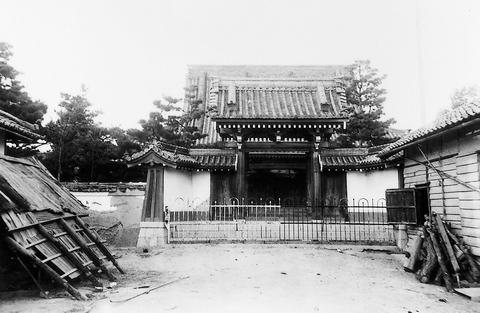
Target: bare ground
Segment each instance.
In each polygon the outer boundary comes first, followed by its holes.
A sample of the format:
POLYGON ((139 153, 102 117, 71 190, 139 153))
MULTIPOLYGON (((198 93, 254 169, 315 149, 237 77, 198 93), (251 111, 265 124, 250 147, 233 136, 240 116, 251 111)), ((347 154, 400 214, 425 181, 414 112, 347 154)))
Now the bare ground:
POLYGON ((42 313, 71 312, 130 312, 296 312, 436 312, 480 312, 480 305, 454 294, 447 293, 443 287, 420 284, 412 274, 404 272, 401 265, 402 255, 390 255, 379 252, 362 252, 363 248, 373 247, 300 244, 218 244, 214 245, 198 244, 194 245, 175 245, 146 254, 137 253, 132 250, 118 250, 117 254, 121 255, 119 261, 128 273, 120 278, 117 286, 102 293, 93 293, 88 287, 81 290, 92 294, 92 300, 83 302, 62 298, 46 299, 31 298, 17 298, 0 302, 0 312, 38 312, 42 313), (164 283, 185 276, 189 277, 125 302, 117 303, 111 301, 120 301, 139 294, 164 283))

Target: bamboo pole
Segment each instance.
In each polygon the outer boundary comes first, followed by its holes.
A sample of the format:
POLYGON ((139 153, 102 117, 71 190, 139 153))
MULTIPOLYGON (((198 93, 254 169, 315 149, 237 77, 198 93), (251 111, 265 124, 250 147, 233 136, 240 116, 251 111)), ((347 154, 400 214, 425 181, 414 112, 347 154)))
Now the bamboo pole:
POLYGON ((119 271, 121 274, 125 274, 125 273, 118 263, 116 259, 114 257, 101 241, 97 235, 90 230, 87 226, 79 217, 75 216, 75 220, 82 228, 85 232, 88 237, 95 243, 100 250, 113 264, 119 271))
POLYGON ((83 265, 82 261, 77 258, 60 240, 56 238, 50 233, 48 231, 43 225, 37 225, 37 230, 48 240, 62 252, 64 256, 76 266, 80 272, 96 286, 102 286, 102 284, 95 278, 87 267, 83 265))
POLYGON ((101 259, 96 255, 94 251, 87 246, 87 244, 75 231, 64 219, 60 219, 60 223, 64 229, 76 242, 89 257, 94 263, 96 265, 102 270, 102 272, 106 274, 110 281, 115 281, 116 279, 110 272, 105 265, 101 259))
POLYGON ((87 300, 87 298, 81 294, 78 290, 69 284, 66 280, 62 278, 51 268, 47 265, 42 262, 34 253, 28 250, 23 247, 10 237, 6 237, 5 239, 7 243, 13 250, 17 252, 21 255, 29 259, 38 267, 44 271, 56 282, 61 285, 73 296, 78 300, 87 300))

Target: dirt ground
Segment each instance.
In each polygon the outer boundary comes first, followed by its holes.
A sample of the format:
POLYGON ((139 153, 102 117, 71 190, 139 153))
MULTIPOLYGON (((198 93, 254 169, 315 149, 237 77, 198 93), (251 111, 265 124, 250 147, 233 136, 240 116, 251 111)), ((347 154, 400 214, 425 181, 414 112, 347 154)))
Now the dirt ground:
POLYGON ((85 286, 81 292, 90 293, 91 300, 82 302, 64 298, 45 299, 31 298, 16 298, 0 302, 0 312, 38 312, 42 313, 71 312, 113 312, 117 313, 128 312, 274 312, 413 312, 480 312, 480 304, 446 292, 443 287, 420 284, 412 274, 404 272, 401 266, 403 255, 361 251, 365 248, 385 249, 385 247, 340 246, 304 244, 197 244, 193 245, 175 245, 145 254, 129 250, 117 250, 118 260, 128 273, 120 278, 117 286, 98 294, 85 286), (125 302, 118 302, 147 291, 169 281, 188 276, 188 277, 125 302))

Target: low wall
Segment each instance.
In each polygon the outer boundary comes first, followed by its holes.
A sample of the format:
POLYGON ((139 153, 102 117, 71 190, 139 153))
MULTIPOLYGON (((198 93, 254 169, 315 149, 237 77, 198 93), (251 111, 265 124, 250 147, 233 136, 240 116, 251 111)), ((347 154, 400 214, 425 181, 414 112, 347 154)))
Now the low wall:
POLYGON ((124 191, 118 190, 114 192, 103 191, 81 192, 73 192, 71 193, 90 209, 89 216, 86 220, 90 225, 95 226, 101 235, 106 238, 109 243, 121 247, 132 247, 136 246, 138 236, 140 227, 141 214, 144 196, 144 191, 136 189, 125 189, 124 191))

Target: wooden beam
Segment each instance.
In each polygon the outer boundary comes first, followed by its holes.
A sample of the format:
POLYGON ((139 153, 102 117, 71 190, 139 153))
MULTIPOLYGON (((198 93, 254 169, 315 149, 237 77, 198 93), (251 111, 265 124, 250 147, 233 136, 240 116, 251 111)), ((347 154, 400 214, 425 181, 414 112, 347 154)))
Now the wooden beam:
POLYGON ((110 281, 115 281, 116 279, 110 272, 106 266, 100 258, 96 254, 78 234, 74 230, 64 219, 60 219, 60 224, 64 229, 81 248, 94 263, 97 266, 102 270, 102 272, 106 274, 110 281))
POLYGON ((460 267, 457 260, 452 246, 451 245, 450 241, 445 229, 441 216, 437 213, 435 217, 436 218, 436 222, 438 229, 447 251, 450 262, 451 263, 455 274, 454 274, 457 280, 457 283, 459 283, 459 279, 460 267))
MULTIPOLYGON (((71 250, 58 239, 53 236, 43 225, 37 225, 37 230, 48 240, 62 252, 64 256, 78 268, 80 272, 96 286, 102 286, 102 284, 95 278, 87 267, 83 265, 82 261, 77 258, 72 252, 76 250, 71 250)), ((77 250, 81 248, 79 246, 77 250)))
POLYGON ((79 300, 87 300, 87 298, 81 294, 78 290, 69 284, 66 280, 62 278, 51 268, 47 265, 42 262, 34 253, 28 250, 23 247, 10 237, 6 237, 5 239, 9 247, 17 253, 27 258, 33 262, 37 267, 41 269, 50 277, 56 282, 61 285, 74 297, 79 300))
POLYGON ((75 220, 83 229, 88 237, 95 243, 100 250, 114 265, 119 271, 121 274, 125 274, 125 273, 118 263, 114 257, 101 241, 97 234, 93 233, 87 226, 80 218, 76 217, 75 220))

